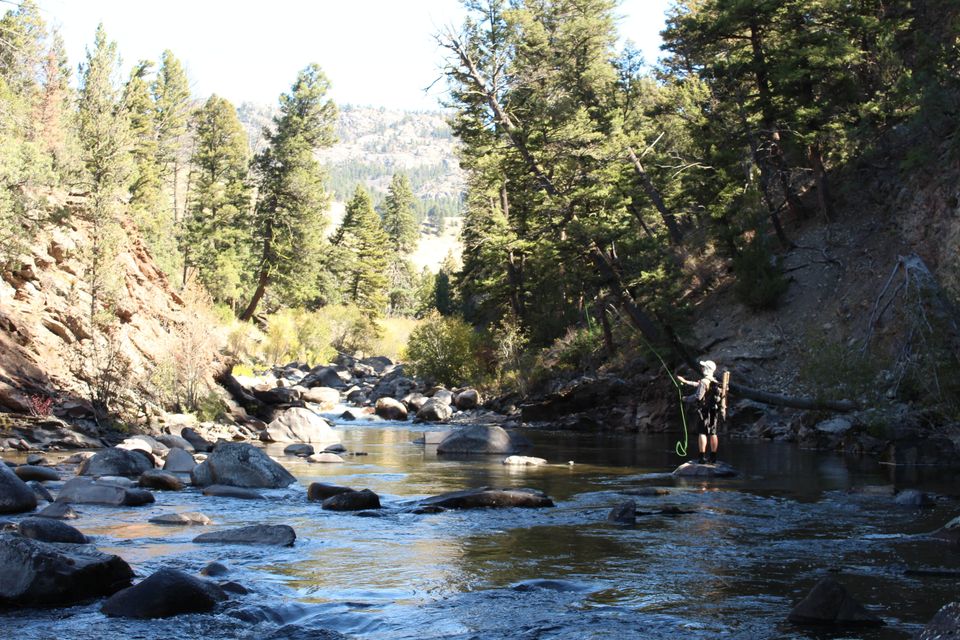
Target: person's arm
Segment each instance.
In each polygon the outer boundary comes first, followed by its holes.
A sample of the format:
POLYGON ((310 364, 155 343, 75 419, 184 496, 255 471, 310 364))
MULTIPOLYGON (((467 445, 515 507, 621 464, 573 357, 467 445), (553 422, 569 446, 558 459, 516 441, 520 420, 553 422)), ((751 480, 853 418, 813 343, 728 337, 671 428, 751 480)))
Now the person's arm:
POLYGON ((699 382, 688 380, 679 375, 676 375, 675 378, 682 383, 689 386, 697 386, 699 382))

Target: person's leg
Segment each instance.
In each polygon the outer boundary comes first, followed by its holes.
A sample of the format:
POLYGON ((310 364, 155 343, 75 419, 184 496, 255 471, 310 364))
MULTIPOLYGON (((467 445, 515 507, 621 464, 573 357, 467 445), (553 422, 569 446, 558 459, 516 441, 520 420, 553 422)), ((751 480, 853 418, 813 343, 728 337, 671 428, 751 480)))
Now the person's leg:
POLYGON ((706 460, 706 453, 708 441, 708 436, 702 433, 698 435, 699 456, 698 463, 703 464, 706 460))
POLYGON ((717 459, 718 441, 718 436, 715 434, 711 434, 709 437, 710 451, 709 460, 711 463, 715 463, 717 459))

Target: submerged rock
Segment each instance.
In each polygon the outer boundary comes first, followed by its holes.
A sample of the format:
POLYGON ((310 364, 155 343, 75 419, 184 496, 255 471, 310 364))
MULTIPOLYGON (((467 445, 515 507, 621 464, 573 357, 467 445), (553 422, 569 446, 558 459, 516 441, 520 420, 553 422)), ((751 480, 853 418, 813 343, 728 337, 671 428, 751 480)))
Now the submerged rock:
POLYGON ((673 473, 674 476, 681 477, 700 477, 704 478, 717 477, 733 477, 738 475, 738 471, 728 464, 723 462, 719 462, 711 464, 700 464, 692 461, 680 465, 673 473))
POLYGON ((343 463, 344 459, 335 453, 323 452, 322 453, 314 454, 307 457, 306 460, 311 463, 343 463))
POLYGON ((225 485, 211 485, 203 489, 202 495, 214 497, 225 497, 243 499, 263 499, 263 496, 259 493, 250 489, 225 485))
POLYGON ((934 506, 935 501, 928 493, 915 489, 906 489, 896 494, 894 501, 897 505, 911 507, 929 507, 934 506))
POLYGON ((7 465, 0 462, 0 513, 20 513, 34 510, 37 506, 37 498, 33 491, 7 465))
POLYGON ((369 489, 365 489, 360 491, 353 491, 341 492, 324 499, 322 505, 322 509, 336 511, 359 511, 367 509, 380 509, 381 506, 378 495, 369 489))
POLYGON ((788 617, 789 621, 796 624, 804 624, 842 626, 879 626, 884 624, 883 620, 865 609, 860 603, 853 599, 842 585, 832 578, 825 578, 819 581, 807 596, 793 608, 788 617))
POLYGON ((437 454, 511 454, 516 449, 510 435, 501 427, 494 425, 472 425, 453 430, 438 444, 437 454))
POLYGON ((203 463, 199 464, 191 473, 193 484, 199 486, 207 486, 216 484, 252 488, 284 488, 296 480, 288 471, 262 451, 249 444, 243 443, 220 443, 203 463))
POLYGON ((515 507, 534 508, 551 507, 555 506, 552 500, 544 493, 533 489, 494 489, 486 487, 450 492, 421 500, 421 506, 435 506, 458 509, 515 507))
POLYGON ((155 524, 185 526, 204 526, 212 523, 211 519, 204 514, 199 512, 181 512, 183 513, 164 514, 150 518, 149 522, 155 524))
POLYGON ((226 600, 227 596, 218 585, 175 569, 162 568, 136 585, 118 592, 105 601, 99 610, 108 616, 144 619, 168 617, 188 613, 199 613, 212 611, 218 602, 226 600))
POLYGON ((16 534, 0 534, 0 606, 63 606, 111 594, 130 585, 134 574, 128 564, 118 556, 105 554, 87 545, 66 545, 36 541, 16 534))
POLYGON ((154 468, 153 460, 143 451, 112 448, 98 452, 93 456, 82 463, 78 471, 78 475, 91 476, 108 476, 139 477, 143 472, 154 468))
POLYGON ((212 577, 217 577, 229 574, 228 567, 219 562, 214 561, 210 563, 200 571, 201 575, 212 577))
POLYGON ((296 536, 295 531, 289 525, 252 525, 244 527, 230 529, 202 534, 193 539, 193 543, 245 544, 256 545, 291 546, 295 543, 296 536))
POLYGON ((19 522, 19 533, 25 537, 45 542, 73 544, 85 544, 89 539, 78 530, 58 520, 44 517, 28 517, 19 522))
POLYGON ((620 524, 635 524, 637 515, 637 506, 635 502, 631 500, 622 503, 614 507, 609 513, 607 517, 608 521, 620 524))

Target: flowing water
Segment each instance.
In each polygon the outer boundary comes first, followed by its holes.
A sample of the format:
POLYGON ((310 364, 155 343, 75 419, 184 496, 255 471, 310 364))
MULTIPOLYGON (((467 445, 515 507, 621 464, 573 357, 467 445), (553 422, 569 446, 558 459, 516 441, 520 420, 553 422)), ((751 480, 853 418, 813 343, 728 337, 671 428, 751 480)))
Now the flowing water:
POLYGON ((284 624, 295 624, 307 631, 329 629, 360 638, 410 639, 447 638, 910 638, 944 604, 956 598, 955 578, 909 577, 906 569, 960 569, 960 553, 942 543, 911 535, 932 531, 956 515, 957 471, 898 468, 771 443, 724 441, 721 458, 742 471, 732 480, 678 480, 668 474, 678 463, 672 438, 539 431, 527 434, 535 445, 530 452, 553 463, 539 468, 507 468, 497 456, 453 460, 437 456, 434 448, 413 444, 425 428, 407 423, 369 422, 338 424, 348 452, 345 464, 310 464, 282 454, 281 445, 268 448, 299 480, 290 489, 265 491, 265 502, 206 497, 193 490, 176 493, 156 492, 157 504, 137 508, 79 507, 81 518, 72 522, 105 551, 123 556, 142 577, 165 565, 196 572, 215 559, 231 567, 230 578, 252 590, 216 614, 183 616, 165 621, 134 621, 104 618, 96 603, 51 611, 28 610, 0 613, 0 627, 18 639, 63 638, 264 638, 284 624), (789 610, 824 575, 832 575, 888 624, 881 629, 825 635, 785 623, 789 610), (149 517, 172 511, 202 511, 223 528, 263 522, 293 525, 299 539, 293 548, 193 545, 191 539, 205 528, 171 528, 146 523, 149 517), (453 511, 419 516, 408 511, 418 499, 448 491, 482 486, 531 487, 545 491, 557 504, 556 508, 453 511), (315 481, 369 488, 380 495, 384 508, 378 515, 328 512, 305 499, 306 486, 315 481), (641 515, 634 527, 606 522, 610 508, 630 498, 646 513, 672 506, 693 513, 641 515), (920 510, 893 505, 890 489, 919 487, 941 495, 935 507, 920 510), (667 488, 667 495, 635 496, 623 492, 644 487, 667 488))

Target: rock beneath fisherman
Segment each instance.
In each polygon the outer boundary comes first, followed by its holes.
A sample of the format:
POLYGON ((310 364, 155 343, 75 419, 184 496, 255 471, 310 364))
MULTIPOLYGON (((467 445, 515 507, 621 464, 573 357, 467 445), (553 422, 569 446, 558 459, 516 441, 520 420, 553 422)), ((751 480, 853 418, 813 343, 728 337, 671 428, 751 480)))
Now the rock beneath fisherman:
POLYGON ((146 452, 139 450, 131 450, 112 448, 98 452, 93 456, 82 463, 79 468, 78 475, 89 476, 119 476, 132 478, 139 477, 143 472, 154 468, 153 460, 146 452))
POLYGON ((149 519, 148 522, 154 524, 178 526, 205 526, 212 523, 211 519, 203 513, 197 512, 183 512, 181 513, 163 514, 149 519))
POLYGON ((490 508, 518 507, 529 508, 555 507, 552 500, 545 493, 532 489, 525 488, 511 489, 493 489, 485 486, 481 488, 450 492, 428 498, 421 501, 421 506, 436 506, 455 509, 490 508))
POLYGON ((306 457, 314 454, 315 450, 312 445, 304 443, 296 443, 288 445, 284 448, 284 454, 303 457, 306 457))
POLYGON ((364 489, 360 491, 351 491, 338 493, 323 500, 322 509, 334 511, 357 511, 369 509, 380 509, 381 506, 378 495, 369 489, 364 489))
POLYGON ((59 520, 76 519, 80 516, 72 509, 68 503, 60 502, 53 502, 36 514, 36 517, 50 518, 59 520))
POLYGON ((344 461, 342 457, 334 453, 326 452, 315 454, 306 457, 306 460, 311 463, 343 463, 344 461))
POLYGON ((181 430, 180 436, 191 444, 196 452, 211 452, 215 444, 202 437, 194 428, 189 427, 186 427, 181 430))
POLYGON ((349 487, 313 482, 308 487, 307 497, 309 501, 321 501, 338 494, 356 491, 349 487))
POLYGON ((32 511, 37 508, 37 497, 27 484, 14 473, 7 465, 0 462, 0 513, 18 513, 32 511))
POLYGON ((894 501, 897 505, 909 507, 931 507, 935 505, 935 501, 928 493, 915 489, 905 489, 896 494, 894 501))
POLYGON ((261 494, 253 490, 234 486, 224 485, 211 485, 204 488, 202 492, 204 496, 217 497, 225 497, 241 499, 265 499, 261 494))
POLYGON ((451 418, 453 411, 450 406, 434 398, 430 398, 416 413, 416 420, 420 422, 445 422, 451 418))
POLYGON ((637 511, 637 506, 635 502, 631 500, 622 503, 614 507, 608 514, 607 519, 610 522, 632 525, 636 523, 637 511))
POLYGON ((295 482, 295 478, 283 467, 272 459, 263 451, 247 443, 220 443, 202 464, 197 465, 191 473, 191 478, 194 485, 202 487, 217 484, 249 488, 283 488, 295 482))
POLYGON ((71 544, 86 544, 89 540, 79 530, 56 519, 36 517, 29 517, 19 521, 19 534, 28 538, 45 542, 71 544))
POLYGON ((377 400, 375 406, 375 411, 376 415, 387 420, 393 420, 400 421, 407 420, 408 416, 407 408, 402 402, 390 397, 384 397, 377 400))
POLYGON ((260 434, 260 440, 267 442, 327 443, 340 442, 340 437, 327 420, 308 409, 300 407, 295 407, 286 410, 270 423, 260 434))
POLYGON ((172 473, 189 473, 195 468, 197 464, 192 455, 189 451, 181 448, 171 448, 166 457, 163 470, 172 473))
POLYGON ((509 466, 542 466, 548 463, 545 459, 535 457, 511 455, 504 459, 502 463, 509 466))
POLYGON ((252 525, 202 534, 193 539, 193 543, 243 544, 250 545, 292 546, 296 539, 295 531, 289 525, 252 525))
POLYGON ((118 556, 105 554, 88 545, 68 545, 36 541, 17 534, 0 534, 0 606, 63 606, 111 594, 130 585, 134 574, 128 564, 118 556))
POLYGON ((438 444, 437 454, 511 454, 516 450, 510 435, 501 427, 494 425, 472 425, 453 430, 438 444))
POLYGON ((155 502, 155 497, 148 491, 128 488, 102 480, 95 480, 85 477, 76 477, 65 483, 57 497, 57 502, 65 504, 98 504, 112 506, 139 506, 155 502))
POLYGON ((13 469, 14 473, 24 482, 31 481, 59 481, 60 477, 56 470, 46 467, 30 465, 21 465, 13 469))
POLYGON ((824 578, 819 581, 805 598, 793 608, 788 617, 788 621, 795 624, 803 624, 837 626, 879 626, 884 624, 883 620, 867 610, 851 596, 841 584, 832 578, 824 578))
POLYGON ((941 608, 924 628, 916 637, 916 640, 944 640, 952 638, 960 638, 960 602, 951 602, 941 608))
POLYGON ((99 610, 108 616, 143 619, 164 618, 187 613, 199 613, 212 611, 217 604, 228 598, 220 587, 214 583, 190 575, 182 571, 169 568, 162 568, 136 585, 118 592, 105 601, 99 610))
POLYGON ((321 410, 326 411, 332 410, 336 405, 340 403, 340 393, 337 389, 321 386, 310 388, 302 394, 302 399, 306 402, 314 403, 319 406, 321 410))
POLYGON ((482 400, 478 390, 471 388, 466 388, 454 396, 454 405, 460 410, 469 410, 477 408, 481 404, 482 400))
POLYGON ((139 479, 139 485, 144 488, 162 490, 175 491, 179 491, 183 489, 183 483, 177 476, 172 473, 156 469, 152 469, 144 472, 139 479))
POLYGON ((696 462, 688 462, 679 466, 672 474, 677 477, 698 477, 702 478, 717 477, 733 477, 738 475, 738 471, 728 464, 723 462, 719 462, 708 464, 700 464, 696 462))

